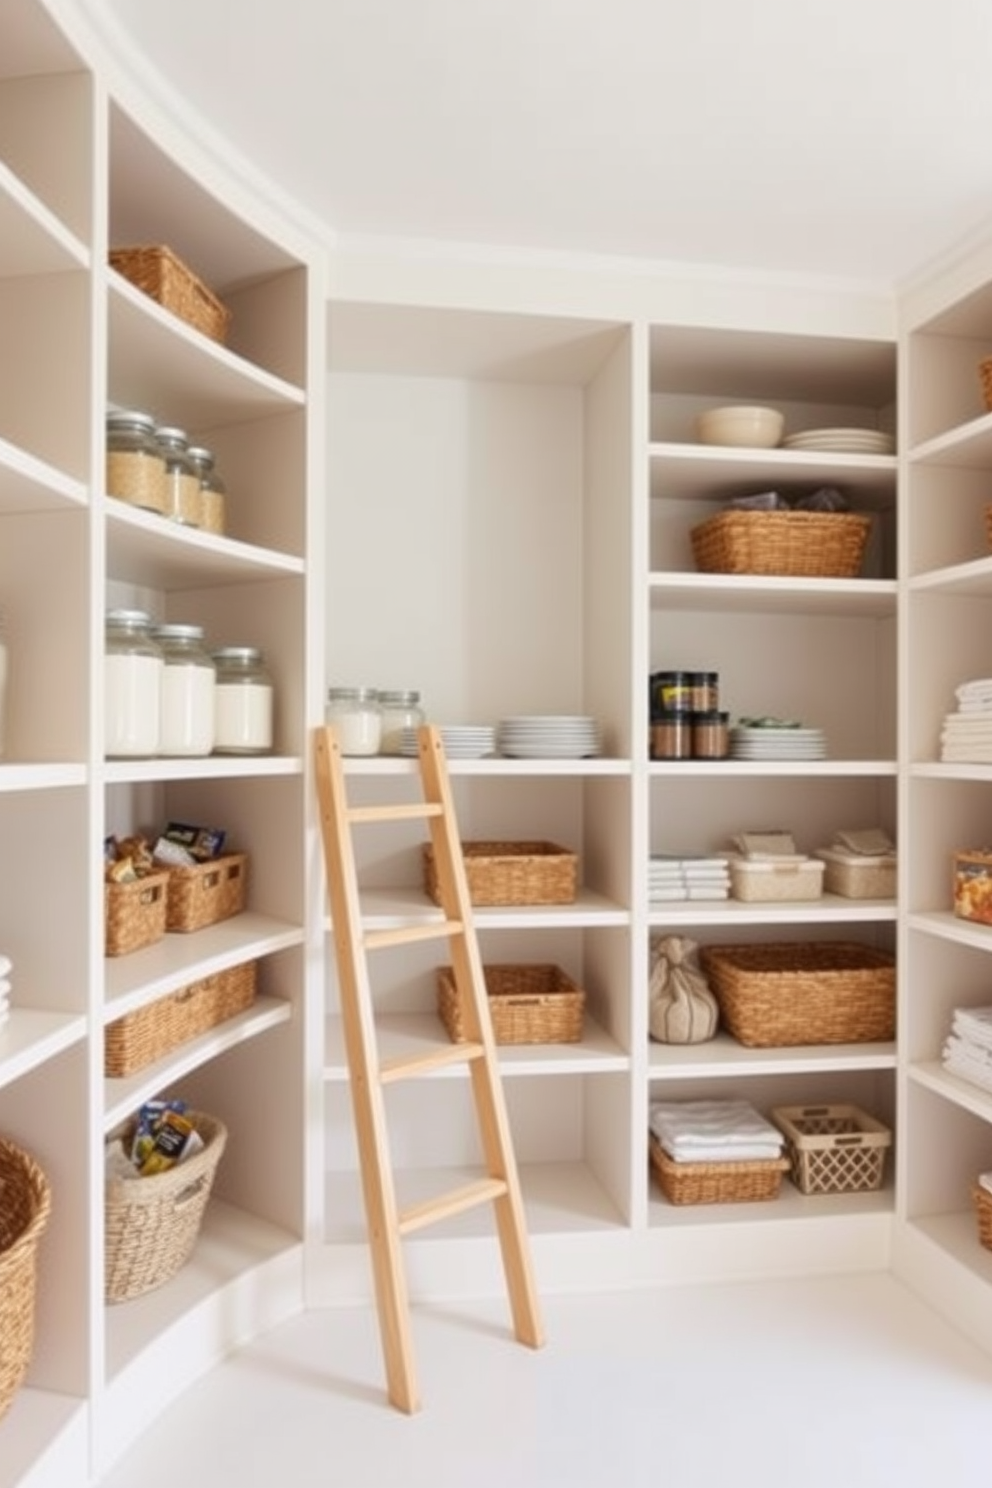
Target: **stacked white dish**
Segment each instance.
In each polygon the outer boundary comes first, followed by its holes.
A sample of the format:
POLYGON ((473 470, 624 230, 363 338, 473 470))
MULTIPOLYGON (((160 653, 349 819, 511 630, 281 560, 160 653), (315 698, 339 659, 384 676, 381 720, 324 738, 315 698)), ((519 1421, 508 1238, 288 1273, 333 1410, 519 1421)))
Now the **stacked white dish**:
MULTIPOLYGON (((448 759, 472 759, 493 755, 496 751, 496 731, 491 725, 438 725, 437 730, 448 759)), ((404 757, 413 758, 418 757, 418 728, 408 727, 401 731, 399 754, 404 757)))
POLYGON ((9 957, 0 953, 0 1029, 9 1018, 9 1004, 11 983, 10 978, 12 963, 9 957))
POLYGON ((596 720, 592 717, 569 715, 522 715, 502 719, 499 725, 499 745, 502 755, 519 758, 583 758, 598 755, 600 748, 600 731, 596 720))
POLYGON ((867 455, 890 455, 894 452, 895 444, 893 436, 881 431, 859 428, 825 428, 805 431, 785 437, 782 442, 784 448, 799 451, 860 454, 867 455))
POLYGON ((818 760, 826 756, 825 737, 821 729, 796 726, 762 726, 758 727, 736 726, 730 732, 730 753, 733 758, 756 761, 818 760))

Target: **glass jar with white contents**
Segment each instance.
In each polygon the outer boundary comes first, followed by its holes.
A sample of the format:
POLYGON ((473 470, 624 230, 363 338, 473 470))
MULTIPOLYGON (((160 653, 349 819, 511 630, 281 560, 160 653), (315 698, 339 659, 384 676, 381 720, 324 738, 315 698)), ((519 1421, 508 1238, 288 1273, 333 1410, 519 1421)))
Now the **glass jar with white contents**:
POLYGON ((162 651, 154 637, 151 617, 146 612, 135 609, 116 609, 106 613, 105 621, 104 692, 104 751, 107 758, 149 758, 157 755, 160 735, 162 651))
POLYGON ((219 754, 246 755, 269 753, 273 747, 274 713, 274 686, 261 649, 250 646, 229 646, 213 651, 216 673, 213 753, 219 754))
POLYGON ((157 627, 154 635, 163 653, 159 755, 171 757, 200 757, 209 755, 213 750, 216 676, 216 664, 204 646, 204 629, 194 624, 169 624, 157 627))
POLYGON ((342 755, 349 756, 373 756, 379 752, 382 730, 382 713, 378 691, 369 687, 334 687, 328 689, 325 721, 335 728, 342 755))
POLYGON ((421 693, 416 690, 382 690, 379 695, 381 711, 381 735, 379 753, 386 755, 400 755, 403 751, 405 730, 418 729, 425 721, 425 714, 421 702, 421 693))

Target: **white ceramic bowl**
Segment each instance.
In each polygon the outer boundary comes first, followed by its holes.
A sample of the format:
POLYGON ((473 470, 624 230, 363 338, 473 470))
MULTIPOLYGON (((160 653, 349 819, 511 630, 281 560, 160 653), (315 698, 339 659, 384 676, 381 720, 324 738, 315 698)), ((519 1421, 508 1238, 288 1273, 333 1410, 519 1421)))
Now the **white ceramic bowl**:
POLYGON ((698 416, 696 423, 698 441, 705 444, 728 446, 770 448, 779 445, 784 429, 784 415, 776 409, 758 406, 730 406, 708 410, 698 416))

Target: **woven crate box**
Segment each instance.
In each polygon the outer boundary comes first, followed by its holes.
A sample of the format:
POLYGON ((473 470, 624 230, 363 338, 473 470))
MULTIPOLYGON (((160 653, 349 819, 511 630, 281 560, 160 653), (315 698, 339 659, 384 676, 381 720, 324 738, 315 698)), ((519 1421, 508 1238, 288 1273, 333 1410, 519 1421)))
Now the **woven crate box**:
POLYGON ((251 961, 190 984, 108 1024, 105 1031, 104 1074, 112 1078, 123 1077, 137 1072, 184 1044, 235 1016, 252 1005, 256 994, 257 962, 251 961))
POLYGON ((696 566, 701 572, 790 576, 855 577, 860 572, 872 520, 860 514, 827 512, 727 510, 717 514, 691 529, 691 540, 696 566))
POLYGON ((166 913, 166 929, 171 932, 192 932, 240 913, 245 907, 248 873, 247 854, 236 853, 225 855, 194 866, 170 867, 166 913))
POLYGON ((895 896, 897 869, 895 856, 869 856, 828 848, 817 849, 816 856, 825 863, 824 888, 826 892, 854 899, 890 899, 895 896))
POLYGON ((699 960, 719 1004, 723 1027, 745 1046, 762 1047, 889 1041, 895 1036, 895 962, 893 956, 866 945, 847 942, 789 943, 701 947, 699 960))
POLYGON ((886 1156, 892 1141, 891 1132, 880 1122, 856 1106, 841 1104, 772 1108, 771 1116, 786 1138, 793 1182, 805 1195, 877 1190, 882 1185, 886 1156))
POLYGON ((783 1176, 789 1169, 788 1157, 736 1162, 680 1163, 670 1158, 652 1132, 649 1136, 649 1153, 654 1176, 664 1196, 673 1204, 683 1205, 769 1201, 778 1197, 783 1176))
POLYGON ((27 1374, 33 1354, 37 1287, 37 1258, 39 1241, 47 1225, 51 1207, 51 1189, 46 1176, 33 1158, 8 1140, 0 1138, 0 1419, 4 1415, 27 1374))
MULTIPOLYGON (((510 906, 564 904, 574 902, 577 884, 577 856, 565 848, 546 841, 476 841, 464 841, 462 849, 471 902, 476 906, 510 906)), ((425 890, 435 903, 441 903, 436 863, 432 844, 423 844, 423 863, 425 890)))
MULTIPOLYGON (((204 1143, 204 1149, 164 1172, 145 1177, 107 1179, 105 1190, 105 1300, 113 1302, 129 1300, 161 1286, 175 1276, 193 1252, 227 1138, 226 1127, 219 1121, 202 1113, 188 1113, 204 1143)), ((114 1131, 128 1145, 134 1133, 133 1120, 114 1131)))
POLYGON ((110 957, 128 954, 161 940, 165 934, 169 873, 163 872, 150 874, 128 883, 105 883, 105 954, 110 957))
POLYGON ((992 1252, 992 1192, 976 1181, 972 1189, 972 1198, 975 1209, 978 1229, 978 1237, 981 1245, 992 1252))
POLYGON ((136 287, 163 307, 210 338, 223 344, 226 340, 231 317, 229 309, 169 247, 162 245, 144 245, 111 249, 109 256, 111 266, 136 287))
POLYGON ((782 902, 811 900, 822 896, 825 869, 823 863, 817 860, 788 863, 760 862, 732 856, 728 859, 732 897, 743 902, 782 902))
MULTIPOLYGON (((582 1039, 585 994, 559 966, 548 964, 504 964, 484 966, 488 1004, 496 1044, 576 1043, 582 1039)), ((440 967, 437 974, 438 1012, 453 1042, 464 1042, 467 1037, 452 968, 440 967)))

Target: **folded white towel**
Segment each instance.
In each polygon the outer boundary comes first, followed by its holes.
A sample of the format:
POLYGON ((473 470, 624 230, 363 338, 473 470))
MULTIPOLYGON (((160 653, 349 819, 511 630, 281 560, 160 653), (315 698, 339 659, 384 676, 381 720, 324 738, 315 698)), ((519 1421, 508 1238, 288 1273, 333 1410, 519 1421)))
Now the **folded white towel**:
POLYGON ((650 1110, 650 1127, 665 1149, 674 1157, 695 1155, 696 1160, 704 1160, 710 1152, 758 1148, 780 1151, 784 1140, 782 1133, 747 1101, 740 1099, 652 1103, 650 1110))
POLYGON ((671 1160, 679 1164, 766 1161, 772 1161, 781 1157, 781 1146, 770 1143, 748 1145, 742 1144, 730 1144, 725 1147, 708 1146, 692 1152, 687 1145, 674 1152, 664 1149, 671 1160))
POLYGON ((947 1071, 961 1078, 986 1090, 992 1091, 992 1069, 978 1062, 957 1054, 946 1056, 943 1062, 947 1071))
POLYGON ((13 963, 7 955, 0 954, 0 977, 8 977, 12 969, 13 963))
POLYGON ((11 981, 8 977, 7 979, 0 980, 0 997, 2 997, 10 992, 11 988, 11 981))

